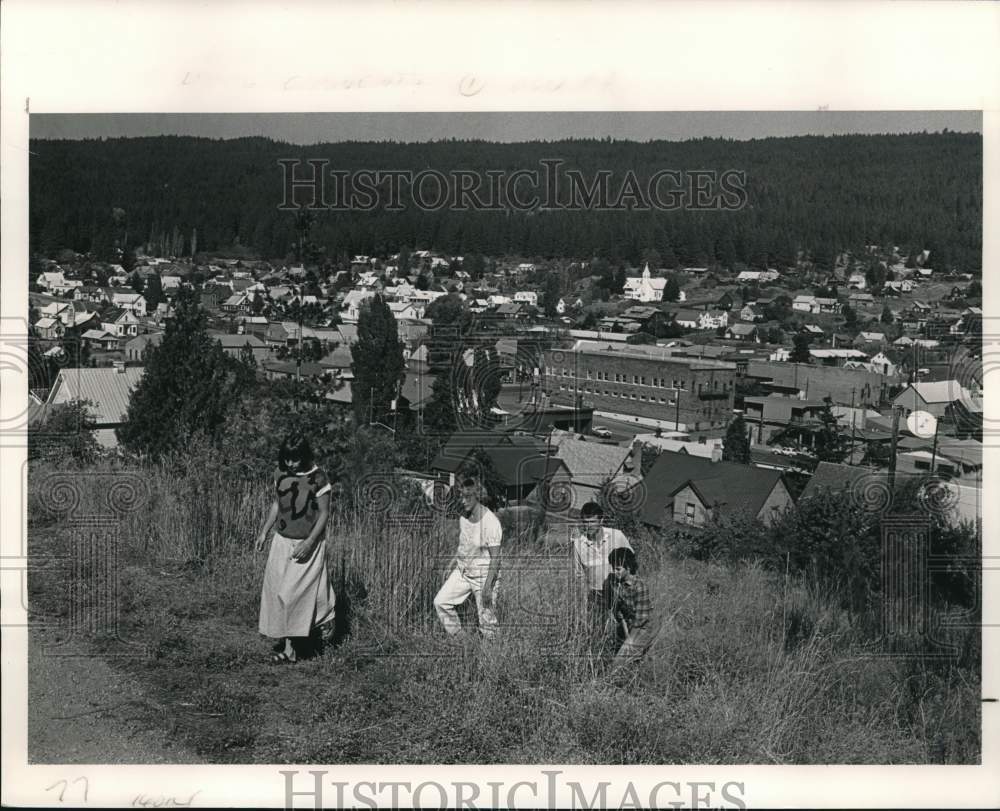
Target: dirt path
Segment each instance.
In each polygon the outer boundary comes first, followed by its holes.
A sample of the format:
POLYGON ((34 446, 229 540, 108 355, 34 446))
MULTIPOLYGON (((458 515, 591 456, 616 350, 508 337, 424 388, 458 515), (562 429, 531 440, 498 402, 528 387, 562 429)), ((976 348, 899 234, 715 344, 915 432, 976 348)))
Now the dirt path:
POLYGON ((164 710, 139 683, 111 667, 105 659, 98 657, 74 657, 46 655, 46 643, 51 644, 51 637, 41 630, 32 630, 29 644, 28 762, 78 764, 101 763, 137 764, 190 763, 205 762, 199 756, 169 740, 166 733, 155 724, 164 710))

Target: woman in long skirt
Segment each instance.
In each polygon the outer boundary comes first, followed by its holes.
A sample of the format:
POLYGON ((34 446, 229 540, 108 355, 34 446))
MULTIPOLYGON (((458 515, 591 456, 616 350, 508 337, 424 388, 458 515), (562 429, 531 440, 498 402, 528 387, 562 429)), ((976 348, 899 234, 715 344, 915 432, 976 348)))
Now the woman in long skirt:
POLYGON ((260 634, 278 640, 271 661, 275 663, 294 663, 300 651, 307 651, 307 641, 314 628, 331 622, 334 616, 335 596, 326 567, 325 534, 330 511, 331 485, 324 471, 315 465, 308 441, 304 437, 294 436, 286 439, 279 452, 278 467, 274 475, 275 498, 259 534, 256 547, 259 552, 265 547, 272 529, 276 528, 272 539, 263 582, 259 623, 260 634))

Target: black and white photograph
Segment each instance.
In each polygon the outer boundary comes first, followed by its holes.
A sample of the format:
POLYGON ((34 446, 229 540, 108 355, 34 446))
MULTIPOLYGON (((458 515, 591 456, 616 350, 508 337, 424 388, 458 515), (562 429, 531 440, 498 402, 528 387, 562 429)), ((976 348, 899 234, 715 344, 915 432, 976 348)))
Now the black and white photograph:
MULTIPOLYGON (((4 412, 3 453, 23 487, 18 558, 25 661, 26 766, 56 767, 41 799, 75 806, 91 802, 89 766, 272 766, 271 795, 286 806, 516 807, 554 802, 571 807, 753 807, 752 783, 724 767, 983 766, 996 699, 983 682, 992 625, 984 620, 987 558, 990 330, 984 251, 985 108, 825 109, 356 110, 287 112, 34 110, 26 99, 25 271, 3 276, 6 301, 16 278, 23 313, 4 308, 4 365, 22 375, 26 402, 4 412), (509 766, 567 763, 593 770, 589 784, 538 766, 521 782, 361 781, 359 769, 509 766), (711 766, 712 781, 681 777, 599 784, 603 768, 711 766)), ((182 781, 118 799, 123 806, 209 803, 209 790, 182 781)), ((468 75, 457 92, 475 99, 489 84, 468 75)), ((290 74, 285 90, 316 80, 290 74)))
POLYGON ((980 756, 978 559, 982 468, 982 145, 978 113, 897 114, 565 114, 254 116, 33 116, 31 174, 30 379, 29 554, 87 559, 74 569, 31 572, 28 607, 48 627, 32 665, 28 752, 39 759, 116 760, 137 723, 151 754, 167 762, 508 763, 535 762, 976 763, 980 756), (116 691, 41 651, 62 645, 108 645, 116 691), (47 719, 89 701, 95 709, 77 738, 47 719), (833 119, 844 133, 762 135, 833 119), (105 512, 119 522, 106 534, 77 524, 105 512), (59 624, 67 588, 90 596, 59 624), (274 128, 298 134, 294 142, 234 133, 274 128), (689 128, 692 138, 660 139, 656 132, 689 128))

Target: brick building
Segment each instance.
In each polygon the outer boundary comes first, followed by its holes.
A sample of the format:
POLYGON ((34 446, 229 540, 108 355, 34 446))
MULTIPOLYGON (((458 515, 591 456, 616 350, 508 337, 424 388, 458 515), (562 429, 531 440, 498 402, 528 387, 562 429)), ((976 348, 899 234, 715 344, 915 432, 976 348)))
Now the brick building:
POLYGON ((735 363, 713 359, 681 357, 671 354, 670 350, 658 346, 618 345, 581 341, 571 350, 554 350, 546 352, 543 361, 544 371, 542 387, 555 403, 571 403, 578 392, 584 403, 596 411, 677 423, 692 428, 704 428, 727 423, 731 417, 737 368, 735 363))

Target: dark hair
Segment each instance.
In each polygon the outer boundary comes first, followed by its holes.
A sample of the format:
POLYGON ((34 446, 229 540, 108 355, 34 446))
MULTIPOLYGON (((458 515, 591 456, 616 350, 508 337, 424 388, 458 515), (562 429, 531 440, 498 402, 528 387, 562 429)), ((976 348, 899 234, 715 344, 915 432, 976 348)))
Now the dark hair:
POLYGON ((485 505, 487 501, 488 495, 487 490, 480 480, 473 476, 466 475, 459 481, 459 491, 469 489, 473 490, 478 500, 485 505))
POLYGON ((311 447, 305 436, 293 434, 286 437, 281 446, 278 456, 278 464, 281 471, 288 472, 289 461, 297 460, 299 464, 298 472, 304 473, 313 467, 314 459, 311 447))
POLYGON ((637 558, 635 554, 631 549, 624 547, 617 547, 610 552, 608 556, 608 560, 611 566, 615 567, 620 565, 627 569, 632 574, 636 574, 638 570, 637 558))
POLYGON ((585 503, 581 508, 580 515, 583 519, 594 517, 600 518, 603 517, 604 513, 603 509, 599 503, 592 501, 585 503))

